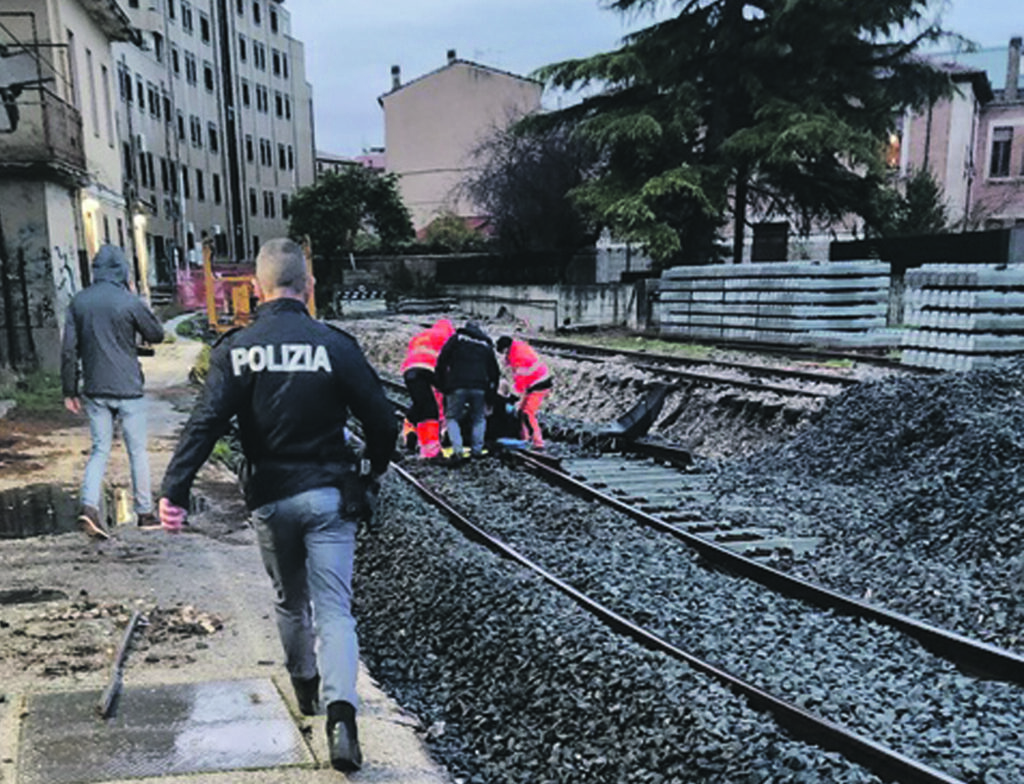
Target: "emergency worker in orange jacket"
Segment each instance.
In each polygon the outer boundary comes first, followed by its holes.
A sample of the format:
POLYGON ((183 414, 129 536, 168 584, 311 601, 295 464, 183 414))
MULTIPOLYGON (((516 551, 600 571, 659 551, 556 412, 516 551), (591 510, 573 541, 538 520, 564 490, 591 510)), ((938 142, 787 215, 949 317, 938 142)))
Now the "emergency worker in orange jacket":
POLYGON ((552 380, 548 367, 540 358, 534 349, 524 341, 506 336, 502 336, 497 340, 496 347, 499 354, 503 355, 505 364, 512 372, 514 389, 521 399, 519 406, 523 422, 522 435, 523 440, 529 440, 535 449, 544 449, 544 442, 537 416, 538 411, 552 388, 552 380))
POLYGON ((409 342, 405 359, 400 370, 412 401, 406 420, 415 427, 420 456, 426 459, 438 457, 441 453, 440 432, 440 392, 436 389, 435 370, 438 356, 444 344, 455 332, 454 324, 448 319, 441 319, 430 328, 414 336, 409 342))

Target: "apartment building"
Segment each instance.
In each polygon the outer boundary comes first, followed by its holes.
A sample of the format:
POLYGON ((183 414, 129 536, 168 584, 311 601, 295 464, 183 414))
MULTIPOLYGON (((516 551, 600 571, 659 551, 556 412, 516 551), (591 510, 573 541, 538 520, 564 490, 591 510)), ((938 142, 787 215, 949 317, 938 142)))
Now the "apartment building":
POLYGON ((469 61, 458 59, 455 50, 449 50, 443 67, 403 84, 400 66, 392 66, 392 89, 378 99, 384 111, 386 169, 399 175, 400 192, 417 231, 421 231, 439 214, 449 211, 472 221, 480 216, 480 210, 461 193, 458 186, 475 165, 473 154, 483 140, 496 128, 505 126, 526 115, 540 110, 543 85, 537 81, 469 61))
POLYGON ((125 246, 130 232, 127 207, 122 191, 122 172, 115 112, 115 68, 110 49, 118 41, 130 46, 139 39, 123 9, 109 0, 4 0, 0 7, 0 366, 58 368, 62 319, 71 298, 90 279, 89 262, 101 243, 109 242, 125 246))
POLYGON ((141 32, 142 47, 115 46, 121 155, 125 174, 124 191, 129 202, 139 255, 152 260, 147 266, 149 283, 172 282, 179 270, 202 262, 202 242, 212 240, 217 259, 236 261, 252 260, 262 241, 287 233, 289 200, 296 189, 314 181, 314 154, 311 89, 306 80, 303 44, 290 36, 290 16, 282 0, 122 0, 133 25, 141 32))
POLYGON ((905 117, 900 142, 900 170, 905 175, 913 170, 928 169, 943 187, 949 217, 958 227, 970 230, 1008 228, 1024 223, 1024 84, 1021 66, 1022 50, 1021 37, 1013 37, 1006 48, 985 48, 972 52, 949 53, 933 56, 934 61, 949 72, 956 88, 953 96, 905 117))

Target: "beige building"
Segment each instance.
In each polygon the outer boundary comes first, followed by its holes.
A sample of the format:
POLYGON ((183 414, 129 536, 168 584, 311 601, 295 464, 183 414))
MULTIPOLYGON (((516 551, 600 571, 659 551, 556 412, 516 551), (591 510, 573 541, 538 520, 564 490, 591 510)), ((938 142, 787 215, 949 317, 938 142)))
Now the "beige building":
POLYGON ((102 242, 126 245, 128 214, 122 192, 122 170, 114 108, 115 68, 111 53, 112 42, 134 42, 138 38, 123 10, 112 0, 5 0, 0 7, 0 253, 0 366, 57 368, 63 316, 72 295, 89 281, 89 262, 102 242))
POLYGON ((282 0, 127 0, 127 12, 142 34, 143 48, 117 47, 118 115, 126 177, 124 189, 130 201, 139 253, 148 257, 149 283, 172 283, 180 269, 201 263, 202 241, 212 239, 218 259, 250 262, 262 241, 287 233, 289 200, 296 189, 314 181, 314 154, 311 88, 306 82, 303 44, 290 36, 290 18, 282 0))
POLYGON ((458 58, 451 49, 445 66, 403 84, 399 66, 392 66, 392 89, 378 99, 384 111, 386 163, 387 171, 399 174, 401 194, 417 231, 424 229, 437 215, 449 211, 469 219, 480 217, 478 209, 458 192, 465 175, 474 167, 473 152, 494 129, 504 127, 523 116, 541 110, 542 83, 458 58))

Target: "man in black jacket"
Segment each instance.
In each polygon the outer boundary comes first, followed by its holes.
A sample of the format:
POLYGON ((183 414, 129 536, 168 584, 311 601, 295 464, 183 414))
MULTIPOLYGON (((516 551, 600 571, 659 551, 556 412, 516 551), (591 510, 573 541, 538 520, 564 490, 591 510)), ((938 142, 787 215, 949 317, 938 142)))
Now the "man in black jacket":
POLYGON ((129 458, 137 522, 141 528, 158 527, 154 512, 147 447, 146 404, 143 395, 143 379, 135 338, 140 335, 148 343, 161 343, 164 334, 161 323, 145 303, 129 289, 129 268, 122 249, 111 245, 102 245, 92 263, 93 283, 74 296, 66 314, 62 345, 61 376, 65 408, 76 414, 87 413, 93 443, 81 485, 79 525, 93 537, 108 539, 109 534, 99 512, 102 481, 111 452, 114 423, 119 418, 129 458), (81 395, 78 390, 79 365, 81 369, 81 395))
POLYGON ((470 427, 470 448, 472 456, 479 457, 483 454, 486 429, 486 408, 496 395, 500 374, 493 342, 476 321, 469 321, 445 343, 438 358, 435 374, 438 386, 445 395, 446 426, 453 451, 452 464, 458 464, 463 456, 462 421, 468 420, 470 427))
POLYGON ((387 467, 397 441, 397 420, 377 375, 352 336, 311 318, 304 304, 313 285, 301 247, 287 238, 265 242, 256 259, 256 287, 261 303, 250 326, 228 333, 213 347, 205 388, 191 415, 164 477, 159 514, 166 530, 181 528, 193 478, 235 416, 247 468, 244 474, 244 494, 259 541, 264 564, 276 588, 276 617, 288 669, 303 714, 316 715, 320 693, 327 710, 327 732, 332 766, 345 772, 360 769, 361 757, 356 730, 358 643, 352 611, 352 577, 357 521, 362 517, 365 486, 375 487, 387 467), (359 462, 347 441, 345 425, 350 411, 362 423, 366 444, 363 460, 370 472, 365 485, 358 482, 359 462))

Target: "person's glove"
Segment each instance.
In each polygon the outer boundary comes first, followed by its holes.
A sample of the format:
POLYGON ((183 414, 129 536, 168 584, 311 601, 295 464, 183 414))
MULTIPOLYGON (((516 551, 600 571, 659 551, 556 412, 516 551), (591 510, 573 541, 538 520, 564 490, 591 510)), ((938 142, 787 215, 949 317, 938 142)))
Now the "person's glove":
POLYGON ((164 497, 160 497, 158 508, 159 516, 163 530, 170 532, 179 532, 182 528, 185 522, 187 515, 187 510, 174 504, 164 497))

